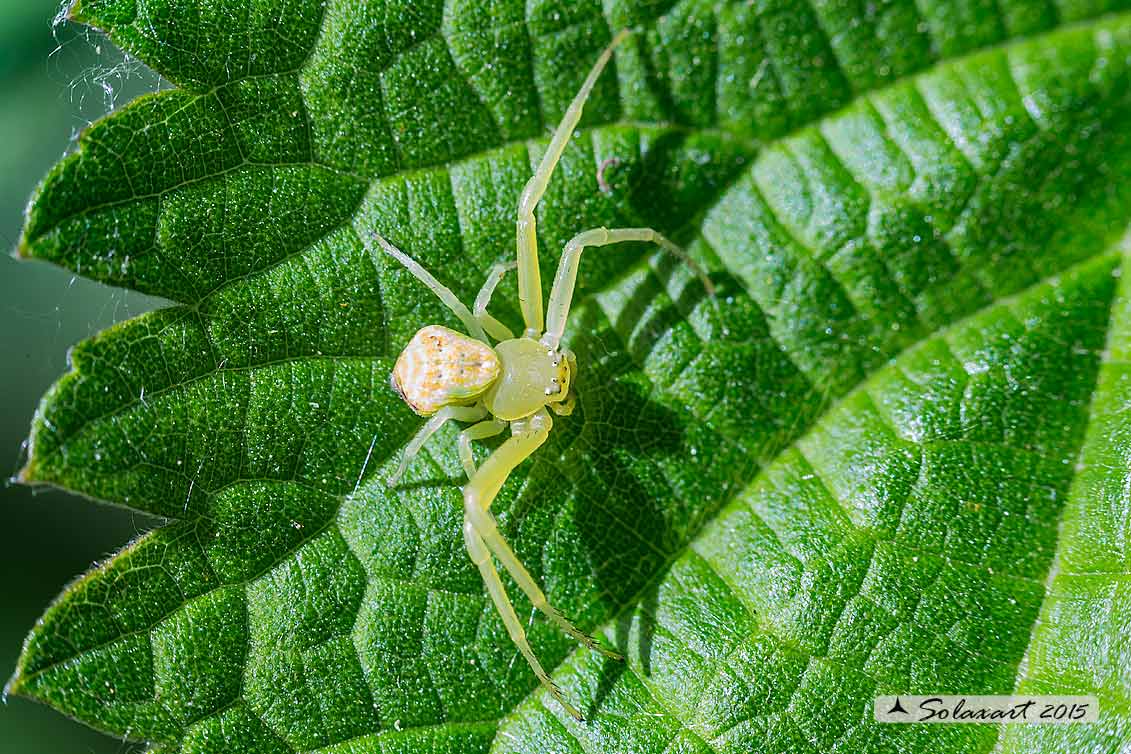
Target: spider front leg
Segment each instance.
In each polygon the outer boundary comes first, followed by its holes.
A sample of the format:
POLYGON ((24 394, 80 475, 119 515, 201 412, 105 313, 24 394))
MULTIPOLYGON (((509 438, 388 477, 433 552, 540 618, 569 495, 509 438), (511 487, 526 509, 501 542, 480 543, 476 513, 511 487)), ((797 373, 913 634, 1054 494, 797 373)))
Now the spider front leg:
POLYGON ((519 201, 517 223, 517 248, 519 297, 526 329, 525 337, 536 338, 543 332, 542 294, 539 270, 534 210, 546 191, 553 172, 582 115, 584 105, 601 73, 611 58, 614 49, 628 34, 628 30, 621 30, 599 57, 557 127, 535 173, 526 184, 519 201))
POLYGON ((586 247, 596 247, 630 241, 640 241, 653 243, 684 261, 698 275, 709 295, 714 295, 714 289, 709 279, 681 248, 656 231, 650 228, 634 228, 612 229, 601 227, 579 233, 566 244, 556 275, 547 312, 547 328, 540 341, 550 349, 557 348, 562 338, 575 288, 581 253, 586 247))
POLYGON ((591 636, 577 628, 549 603, 544 593, 498 530, 496 521, 488 509, 510 473, 544 443, 552 426, 552 419, 542 408, 531 417, 512 423, 512 436, 487 459, 464 488, 465 523, 464 532, 469 555, 479 568, 483 579, 510 636, 541 682, 573 717, 582 720, 579 711, 564 699, 560 690, 544 670, 531 649, 523 627, 488 555, 496 557, 537 609, 541 611, 568 634, 593 649, 615 659, 623 659, 619 654, 602 646, 591 636))

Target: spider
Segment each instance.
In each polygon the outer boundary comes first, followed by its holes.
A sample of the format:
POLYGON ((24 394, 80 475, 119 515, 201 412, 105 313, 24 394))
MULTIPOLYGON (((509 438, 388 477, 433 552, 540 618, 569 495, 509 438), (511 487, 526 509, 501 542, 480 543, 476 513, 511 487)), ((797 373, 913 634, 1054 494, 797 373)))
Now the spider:
POLYGON ((517 262, 493 266, 470 311, 454 294, 416 261, 375 233, 378 244, 434 293, 461 321, 471 337, 437 324, 418 330, 400 355, 391 374, 391 385, 414 412, 429 419, 407 446, 398 468, 387 482, 392 487, 429 438, 449 420, 474 423, 459 434, 458 453, 469 481, 463 488, 465 545, 511 638, 545 689, 577 720, 584 720, 578 709, 568 702, 535 656, 493 562, 497 558, 534 605, 566 633, 600 654, 619 660, 624 658, 575 626, 547 601, 547 597, 501 534, 489 508, 510 473, 545 442, 553 425, 549 410, 564 417, 572 412, 577 398, 571 389, 578 367, 575 355, 561 344, 583 249, 629 241, 652 242, 683 259, 699 276, 709 294, 714 296, 710 282, 679 247, 651 228, 591 229, 578 234, 566 244, 555 278, 544 325, 534 211, 581 116, 585 102, 617 45, 628 35, 628 30, 620 31, 597 60, 554 133, 537 170, 526 185, 517 205, 517 262), (507 272, 517 267, 520 306, 526 329, 520 338, 486 311, 489 301, 507 272), (471 442, 499 435, 509 426, 512 435, 477 468, 472 455, 471 442), (499 342, 491 347, 488 336, 499 342))

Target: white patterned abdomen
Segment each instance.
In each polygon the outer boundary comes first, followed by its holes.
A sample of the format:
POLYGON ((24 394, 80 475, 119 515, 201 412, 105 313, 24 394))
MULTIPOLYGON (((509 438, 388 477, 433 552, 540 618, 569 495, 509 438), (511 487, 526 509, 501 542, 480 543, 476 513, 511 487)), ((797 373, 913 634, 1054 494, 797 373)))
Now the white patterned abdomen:
POLYGON ((425 416, 433 414, 446 405, 460 405, 472 403, 490 387, 500 374, 499 358, 489 346, 473 338, 439 325, 430 325, 419 330, 401 353, 394 367, 391 377, 392 385, 411 408, 418 414, 425 416))

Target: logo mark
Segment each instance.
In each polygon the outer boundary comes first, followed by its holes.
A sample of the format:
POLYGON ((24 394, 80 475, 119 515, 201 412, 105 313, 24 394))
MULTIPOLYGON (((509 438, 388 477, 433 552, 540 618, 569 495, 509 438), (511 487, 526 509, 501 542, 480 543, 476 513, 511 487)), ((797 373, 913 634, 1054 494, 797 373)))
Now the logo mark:
POLYGON ((900 697, 897 696, 894 704, 888 711, 889 714, 899 713, 902 714, 908 714, 906 710, 903 707, 901 703, 900 697))

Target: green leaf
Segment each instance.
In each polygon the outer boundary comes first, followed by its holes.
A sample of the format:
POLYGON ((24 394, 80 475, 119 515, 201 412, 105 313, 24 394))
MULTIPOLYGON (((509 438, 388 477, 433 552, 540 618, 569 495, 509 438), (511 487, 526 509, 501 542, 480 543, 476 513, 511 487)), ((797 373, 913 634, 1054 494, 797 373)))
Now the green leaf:
MULTIPOLYGON (((71 585, 33 629, 9 687, 108 732, 169 752, 990 752, 1114 752, 1131 738, 1131 550, 1129 542, 1131 279, 1124 272, 1131 181, 1131 10, 1102 0, 833 2, 452 2, 83 0, 71 10, 179 86, 138 100, 88 129, 35 195, 19 250, 105 282, 167 297, 177 305, 129 321, 80 344, 35 418, 24 481, 54 485, 170 519, 71 585), (440 434, 395 490, 383 483, 420 422, 386 384, 393 358, 419 325, 455 321, 413 278, 362 241, 379 230, 470 300, 492 263, 513 256, 515 202, 553 127, 613 28, 635 28, 597 88, 538 215, 543 271, 574 232, 597 225, 651 224, 686 244, 720 288, 714 301, 679 263, 636 246, 589 252, 567 338, 580 359, 579 409, 508 482, 496 504, 503 532, 558 607, 627 652, 626 664, 600 659, 535 618, 529 628, 535 650, 591 720, 579 725, 547 698, 515 651, 464 552, 454 427, 440 434), (1102 719, 1096 726, 877 726, 870 716, 874 694, 1014 691, 1097 695, 1102 719)), ((514 280, 506 281, 494 307, 506 323, 519 322, 514 280)))

